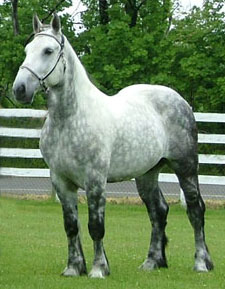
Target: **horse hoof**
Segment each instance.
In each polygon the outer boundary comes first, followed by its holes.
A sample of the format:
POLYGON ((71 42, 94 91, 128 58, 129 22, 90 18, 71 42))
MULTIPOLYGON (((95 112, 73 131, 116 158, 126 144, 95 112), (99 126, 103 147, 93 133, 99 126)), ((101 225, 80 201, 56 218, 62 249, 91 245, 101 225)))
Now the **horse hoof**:
POLYGON ((61 275, 65 277, 70 277, 79 276, 80 275, 78 271, 76 269, 72 268, 66 268, 62 273, 61 275))
POLYGON ((148 260, 148 259, 144 261, 144 262, 140 267, 139 265, 139 269, 143 270, 144 271, 152 271, 158 268, 157 263, 152 260, 148 260))
POLYGON ((98 278, 103 279, 110 274, 109 269, 107 268, 95 267, 94 266, 89 274, 89 277, 92 278, 98 278))
POLYGON ((165 260, 161 260, 157 261, 152 259, 146 259, 143 264, 138 268, 145 271, 151 271, 161 268, 166 268, 168 267, 166 262, 165 260))
POLYGON ((79 270, 77 268, 69 267, 70 268, 66 267, 64 271, 63 271, 61 275, 65 277, 73 277, 80 276, 84 274, 85 274, 85 270, 84 272, 79 272, 79 270))
POLYGON ((207 272, 213 270, 214 266, 212 261, 208 253, 203 256, 200 256, 196 258, 195 263, 194 270, 198 272, 207 272))
POLYGON ((202 273, 207 272, 209 271, 204 263, 202 261, 201 265, 199 262, 198 264, 194 266, 194 271, 201 273, 202 271, 202 273))
POLYGON ((91 278, 95 278, 104 279, 105 277, 102 272, 101 270, 93 270, 93 268, 89 274, 90 279, 91 278))
POLYGON ((199 262, 195 264, 194 269, 195 271, 200 273, 203 272, 207 272, 213 270, 214 267, 212 262, 209 260, 205 261, 207 262, 203 261, 199 262))

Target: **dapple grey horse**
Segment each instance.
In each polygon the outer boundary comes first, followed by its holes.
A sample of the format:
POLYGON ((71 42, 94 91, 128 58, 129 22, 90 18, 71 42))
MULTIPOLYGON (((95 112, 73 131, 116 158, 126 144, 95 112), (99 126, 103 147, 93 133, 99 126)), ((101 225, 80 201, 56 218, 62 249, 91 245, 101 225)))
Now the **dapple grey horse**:
POLYGON ((141 268, 148 271, 161 267, 167 267, 165 248, 167 241, 165 231, 168 208, 167 204, 158 185, 158 178, 160 170, 166 164, 175 171, 185 195, 187 206, 187 213, 194 230, 196 250, 194 270, 199 271, 207 271, 214 268, 205 242, 204 225, 204 218, 205 206, 200 194, 198 180, 197 130, 192 110, 185 100, 175 91, 167 87, 156 85, 135 85, 124 88, 116 95, 109 97, 95 87, 89 79, 85 70, 68 41, 61 31, 61 24, 58 16, 55 14, 49 27, 44 27, 36 15, 33 21, 35 36, 32 42, 26 46, 26 57, 18 72, 13 87, 14 93, 17 100, 22 103, 31 103, 36 90, 43 87, 47 94, 49 114, 42 130, 40 142, 40 148, 44 158, 50 169, 52 184, 58 195, 62 205, 65 229, 68 239, 68 261, 67 266, 63 273, 64 276, 78 276, 87 273, 86 265, 79 234, 79 230, 77 206, 77 188, 82 188, 86 191, 89 211, 89 220, 88 224, 89 232, 94 244, 94 262, 89 277, 103 278, 110 273, 109 265, 103 245, 105 204, 105 188, 107 182, 118 182, 135 178, 138 191, 147 208, 152 227, 150 247, 147 257, 141 268))

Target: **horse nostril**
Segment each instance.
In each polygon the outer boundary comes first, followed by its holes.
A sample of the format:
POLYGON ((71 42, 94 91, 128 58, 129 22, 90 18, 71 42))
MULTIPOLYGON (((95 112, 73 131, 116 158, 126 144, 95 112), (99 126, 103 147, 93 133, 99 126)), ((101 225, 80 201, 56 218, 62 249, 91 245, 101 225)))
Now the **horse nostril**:
POLYGON ((26 85, 22 84, 17 88, 17 93, 20 95, 24 94, 26 90, 25 86, 26 85))
POLYGON ((25 97, 26 90, 25 83, 24 85, 23 83, 13 88, 14 96, 15 94, 16 98, 20 99, 25 97))

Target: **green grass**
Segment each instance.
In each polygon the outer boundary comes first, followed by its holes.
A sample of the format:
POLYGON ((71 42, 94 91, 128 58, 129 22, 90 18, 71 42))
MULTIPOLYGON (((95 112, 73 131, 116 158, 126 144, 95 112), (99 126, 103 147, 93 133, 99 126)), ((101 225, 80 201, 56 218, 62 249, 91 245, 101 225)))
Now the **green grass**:
MULTIPOLYGON (((60 277, 60 273, 65 268, 67 257, 67 242, 63 227, 62 215, 60 205, 51 200, 35 201, 1 198, 0 205, 0 289, 31 289, 35 288, 52 289, 88 288, 93 289, 109 288, 116 289, 150 288, 191 289, 199 288, 222 289, 225 285, 225 213, 224 209, 207 209, 206 220, 206 234, 208 243, 215 266, 215 271, 208 273, 197 273, 192 271, 194 250, 193 232, 183 209, 178 205, 171 205, 168 220, 167 232, 169 239, 169 244, 167 251, 169 269, 158 270, 150 273, 139 270, 138 266, 144 261, 149 245, 149 221, 144 207, 132 205, 117 205, 107 204, 106 215, 106 226, 105 247, 110 262, 111 274, 106 280, 94 280, 87 277, 71 278, 60 277)), ((82 240, 88 268, 90 270, 93 256, 92 243, 87 231, 87 206, 83 204, 78 207, 82 228, 82 240)))

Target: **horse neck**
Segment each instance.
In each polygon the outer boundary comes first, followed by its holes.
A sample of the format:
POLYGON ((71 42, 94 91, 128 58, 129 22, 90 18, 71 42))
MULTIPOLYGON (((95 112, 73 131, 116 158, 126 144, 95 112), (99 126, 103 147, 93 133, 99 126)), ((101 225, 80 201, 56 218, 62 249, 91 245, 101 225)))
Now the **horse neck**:
POLYGON ((93 85, 89 79, 87 74, 84 68, 73 49, 67 40, 65 42, 65 51, 64 51, 66 62, 66 68, 65 72, 64 79, 60 87, 56 87, 51 90, 48 105, 49 112, 49 116, 54 119, 59 121, 77 113, 79 109, 88 108, 88 104, 95 98, 101 98, 106 96, 101 92, 93 85))

